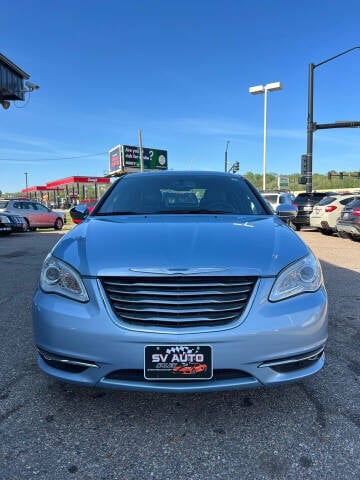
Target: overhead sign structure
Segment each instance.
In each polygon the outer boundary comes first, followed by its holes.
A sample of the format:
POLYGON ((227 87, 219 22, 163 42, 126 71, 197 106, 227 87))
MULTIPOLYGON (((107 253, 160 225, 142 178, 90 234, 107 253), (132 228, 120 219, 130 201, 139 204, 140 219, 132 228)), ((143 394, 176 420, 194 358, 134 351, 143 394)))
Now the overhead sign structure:
MULTIPOLYGON (((119 145, 109 150, 109 173, 113 175, 118 173, 137 172, 141 170, 140 157, 140 148, 137 146, 119 145)), ((143 166, 144 170, 168 170, 167 151, 163 150, 149 148, 142 148, 143 166)))

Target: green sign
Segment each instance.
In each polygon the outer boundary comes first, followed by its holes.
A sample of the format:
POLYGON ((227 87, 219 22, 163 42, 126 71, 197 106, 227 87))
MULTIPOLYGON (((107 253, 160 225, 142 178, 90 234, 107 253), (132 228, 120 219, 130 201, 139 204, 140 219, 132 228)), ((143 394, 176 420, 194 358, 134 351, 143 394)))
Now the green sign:
MULTIPOLYGON (((167 170, 168 166, 167 159, 167 151, 165 150, 152 149, 148 148, 143 148, 143 162, 144 170, 167 170)), ((133 168, 140 169, 140 150, 138 146, 131 146, 123 145, 122 148, 123 158, 123 162, 124 170, 133 168)))
POLYGON ((278 179, 278 188, 285 188, 289 186, 289 178, 284 176, 279 176, 278 179))

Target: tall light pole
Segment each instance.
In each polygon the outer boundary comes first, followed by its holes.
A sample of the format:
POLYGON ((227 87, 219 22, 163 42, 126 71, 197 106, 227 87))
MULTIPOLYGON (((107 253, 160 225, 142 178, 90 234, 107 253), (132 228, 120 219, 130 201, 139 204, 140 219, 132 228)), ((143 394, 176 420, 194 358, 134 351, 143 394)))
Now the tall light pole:
POLYGON ((307 139, 306 172, 304 172, 306 177, 306 193, 312 193, 312 180, 313 148, 313 134, 315 130, 329 128, 347 128, 358 127, 359 122, 340 122, 333 124, 326 124, 320 125, 315 123, 313 119, 313 101, 314 79, 314 69, 356 49, 360 49, 360 46, 356 46, 329 58, 317 64, 309 63, 308 82, 308 106, 307 129, 307 139))
POLYGON ((225 157, 225 162, 224 166, 225 168, 225 172, 227 172, 228 160, 227 156, 228 150, 228 146, 230 143, 230 141, 228 141, 226 142, 225 157))
POLYGON ((28 199, 28 190, 27 192, 28 186, 28 172, 24 172, 25 178, 26 192, 26 196, 28 199))
POLYGON ((264 85, 266 86, 260 85, 254 86, 249 88, 249 93, 255 95, 264 93, 264 122, 263 145, 263 190, 266 190, 266 165, 267 145, 267 141, 266 143, 267 137, 267 92, 272 91, 281 90, 283 85, 279 82, 275 82, 264 85))

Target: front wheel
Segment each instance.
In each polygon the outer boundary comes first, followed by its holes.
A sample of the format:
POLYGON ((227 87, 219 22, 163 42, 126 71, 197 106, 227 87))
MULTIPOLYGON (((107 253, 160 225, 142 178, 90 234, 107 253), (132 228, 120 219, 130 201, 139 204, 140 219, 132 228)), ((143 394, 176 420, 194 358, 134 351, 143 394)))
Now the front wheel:
POLYGON ((61 230, 63 226, 63 222, 61 218, 57 218, 54 225, 54 229, 57 230, 61 230))

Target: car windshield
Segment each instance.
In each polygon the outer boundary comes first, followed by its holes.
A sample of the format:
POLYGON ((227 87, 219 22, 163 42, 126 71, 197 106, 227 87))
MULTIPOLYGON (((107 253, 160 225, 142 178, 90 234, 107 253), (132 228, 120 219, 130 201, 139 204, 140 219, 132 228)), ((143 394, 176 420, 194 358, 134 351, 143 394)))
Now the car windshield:
POLYGON ((233 175, 197 173, 162 173, 156 174, 146 173, 126 175, 119 180, 109 194, 99 205, 95 210, 95 215, 164 214, 230 214, 253 215, 265 215, 269 213, 261 201, 242 177, 233 175))
POLYGON ((7 206, 9 202, 7 201, 0 201, 0 209, 5 209, 7 206))

